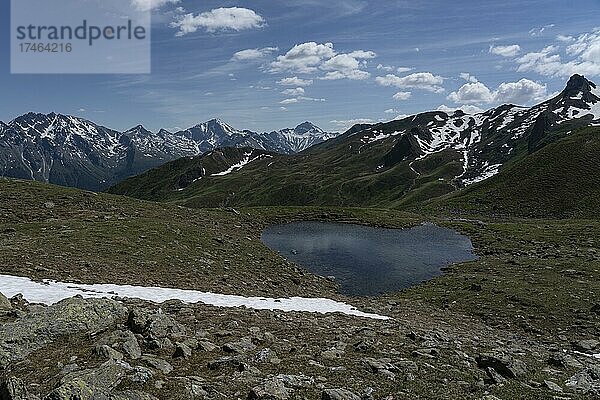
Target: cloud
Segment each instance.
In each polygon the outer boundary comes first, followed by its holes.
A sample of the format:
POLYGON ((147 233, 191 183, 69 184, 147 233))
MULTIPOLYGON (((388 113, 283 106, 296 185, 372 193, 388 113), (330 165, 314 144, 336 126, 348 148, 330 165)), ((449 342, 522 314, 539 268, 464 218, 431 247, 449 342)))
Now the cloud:
POLYGON ((386 114, 397 114, 399 111, 395 109, 391 108, 393 109, 388 109, 383 112, 386 114))
POLYGON ((131 0, 132 6, 138 10, 143 11, 148 11, 160 8, 167 4, 176 4, 180 2, 180 0, 131 0))
POLYGON ((600 28, 596 28, 590 32, 582 34, 574 38, 566 48, 562 49, 565 59, 561 55, 561 47, 557 45, 553 45, 547 46, 537 52, 530 52, 516 59, 516 62, 518 66, 517 70, 521 72, 533 71, 545 76, 558 77, 568 77, 576 73, 584 75, 595 76, 600 76, 600 28))
POLYGON ((526 104, 535 101, 540 101, 547 98, 547 89, 546 85, 526 79, 522 79, 516 82, 501 83, 496 90, 492 91, 484 84, 478 81, 467 83, 460 87, 458 91, 450 93, 447 97, 449 100, 457 104, 465 105, 501 103, 505 103, 526 104))
POLYGON ((477 78, 468 73, 460 73, 459 76, 462 79, 468 82, 474 83, 478 82, 477 78))
POLYGON ((475 114, 483 112, 484 110, 476 106, 470 105, 464 105, 460 107, 451 107, 444 105, 440 105, 437 109, 437 111, 440 111, 445 112, 451 114, 458 110, 460 110, 468 114, 475 114))
POLYGON ((412 94, 410 91, 399 91, 401 92, 397 92, 393 97, 394 100, 402 101, 407 100, 410 98, 411 98, 412 94))
POLYGON ((332 43, 318 44, 315 42, 308 42, 294 46, 284 55, 278 56, 276 61, 272 62, 270 68, 270 72, 278 72, 293 71, 303 73, 312 73, 316 72, 323 61, 331 58, 335 56, 335 52, 332 43))
POLYGON ((305 94, 305 90, 301 87, 297 87, 299 88, 293 88, 287 89, 281 92, 285 95, 292 96, 300 96, 305 94))
POLYGON ((554 24, 547 24, 549 25, 544 25, 546 26, 532 28, 529 32, 530 35, 534 37, 539 36, 540 36, 547 30, 554 27, 556 25, 554 24))
POLYGON ((323 98, 318 98, 304 97, 300 97, 297 99, 307 101, 321 102, 325 102, 327 100, 323 98))
POLYGON ((370 51, 364 51, 360 50, 345 54, 340 54, 333 57, 326 61, 321 65, 321 69, 325 71, 330 71, 321 79, 330 80, 346 79, 355 80, 362 80, 370 78, 370 73, 361 69, 365 64, 364 60, 375 58, 376 54, 370 51))
POLYGON ((389 72, 393 71, 396 68, 393 66, 387 66, 382 64, 378 64, 376 68, 378 69, 376 70, 381 70, 389 72))
POLYGON ((390 73, 384 77, 377 77, 376 82, 382 86, 390 86, 405 89, 419 89, 437 93, 444 92, 445 89, 441 86, 444 82, 444 78, 433 74, 429 72, 421 72, 408 75, 404 77, 399 77, 390 73))
POLYGON ((261 59, 267 56, 276 51, 278 51, 278 47, 267 47, 263 48, 249 49, 238 51, 233 55, 232 59, 236 61, 249 61, 261 59))
POLYGON ((515 44, 516 45, 496 46, 490 46, 489 51, 490 53, 504 57, 513 57, 517 56, 520 52, 521 51, 521 47, 519 45, 515 44))
POLYGON ((527 79, 522 79, 517 82, 502 83, 494 93, 494 100, 498 103, 506 103, 525 104, 532 101, 539 101, 547 99, 547 86, 527 79))
POLYGON ((375 53, 370 51, 360 50, 339 54, 335 51, 332 43, 321 44, 314 42, 307 42, 295 46, 285 54, 277 57, 277 59, 270 64, 270 72, 276 73, 281 72, 295 72, 307 74, 317 73, 319 71, 325 71, 326 74, 318 79, 329 80, 349 79, 352 80, 363 80, 370 77, 370 73, 362 69, 366 66, 366 60, 377 57, 375 53))
POLYGON ((489 88, 482 83, 478 82, 469 82, 460 87, 458 91, 450 93, 447 98, 457 104, 475 104, 488 103, 492 102, 494 97, 489 88))
POLYGON ((561 42, 571 42, 575 40, 575 38, 571 36, 565 35, 557 35, 556 39, 561 42))
POLYGON ((280 104, 288 105, 289 104, 293 104, 297 103, 301 101, 324 102, 327 100, 323 98, 316 98, 301 96, 297 96, 299 97, 285 99, 281 101, 280 100, 280 104))
POLYGON ((399 73, 405 73, 413 70, 413 68, 405 67, 399 67, 395 70, 399 73))
POLYGON ((293 77, 291 77, 280 79, 282 80, 277 81, 278 84, 284 86, 305 86, 303 87, 309 86, 313 84, 313 80, 302 79, 295 76, 293 77))
POLYGON ((263 17, 258 14, 254 11, 246 8, 234 7, 229 8, 219 8, 196 15, 189 13, 178 17, 175 21, 170 24, 171 27, 179 29, 175 36, 183 36, 187 34, 196 32, 199 28, 203 28, 207 32, 212 33, 220 31, 239 31, 263 27, 267 24, 263 17))

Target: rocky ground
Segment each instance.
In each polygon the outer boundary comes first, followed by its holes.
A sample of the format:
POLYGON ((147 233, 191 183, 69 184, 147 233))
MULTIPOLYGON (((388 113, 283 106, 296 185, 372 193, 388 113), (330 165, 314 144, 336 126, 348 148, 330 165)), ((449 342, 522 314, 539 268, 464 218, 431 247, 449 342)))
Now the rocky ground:
POLYGON ((149 284, 251 295, 320 295, 352 303, 362 310, 392 317, 383 321, 339 315, 229 309, 171 301, 160 305, 131 299, 68 299, 52 306, 29 304, 18 296, 9 300, 0 296, 0 399, 363 399, 386 400, 413 399, 600 399, 600 334, 600 223, 596 221, 483 221, 452 217, 417 216, 378 210, 266 209, 197 211, 33 184, 0 181, 0 273, 92 283, 107 282, 149 284), (297 219, 337 220, 401 227, 427 219, 456 229, 471 236, 480 260, 451 267, 444 276, 397 294, 368 298, 347 298, 335 292, 334 283, 308 274, 259 244, 260 229, 270 222, 297 219))
POLYGON ((200 305, 187 305, 174 301, 159 305, 130 300, 87 299, 73 298, 49 307, 28 304, 16 296, 9 301, 2 299, 2 324, 0 328, 0 364, 4 369, 1 399, 313 399, 378 399, 461 398, 496 399, 491 393, 519 393, 517 399, 590 398, 600 395, 600 366, 598 361, 587 355, 600 346, 597 340, 585 340, 561 346, 540 343, 525 336, 491 328, 465 316, 454 316, 452 325, 447 322, 449 315, 421 304, 391 301, 379 307, 395 317, 389 321, 376 321, 344 316, 245 310, 226 310, 200 305))

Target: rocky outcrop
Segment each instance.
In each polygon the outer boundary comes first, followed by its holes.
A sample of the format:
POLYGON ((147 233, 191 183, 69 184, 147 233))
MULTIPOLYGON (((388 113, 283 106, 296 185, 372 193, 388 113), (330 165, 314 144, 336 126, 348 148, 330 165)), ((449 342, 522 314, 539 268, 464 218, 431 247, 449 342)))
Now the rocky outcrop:
POLYGON ((72 298, 60 302, 50 307, 36 307, 22 318, 10 323, 0 324, 0 367, 5 368, 12 361, 21 360, 34 351, 39 349, 61 337, 76 334, 82 332, 97 332, 121 322, 127 316, 127 308, 118 302, 106 299, 92 299, 72 298))

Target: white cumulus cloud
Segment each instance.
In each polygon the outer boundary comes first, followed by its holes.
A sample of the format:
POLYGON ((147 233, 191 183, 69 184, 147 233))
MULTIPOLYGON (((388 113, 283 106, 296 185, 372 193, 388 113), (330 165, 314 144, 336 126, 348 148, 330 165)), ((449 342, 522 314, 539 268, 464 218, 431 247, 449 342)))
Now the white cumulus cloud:
POLYGON ((576 37, 571 37, 567 40, 559 40, 559 45, 549 45, 538 51, 527 53, 516 59, 516 62, 518 66, 517 70, 522 72, 529 71, 536 72, 544 76, 559 77, 568 77, 574 74, 579 74, 591 76, 600 76, 600 28, 596 28, 590 32, 581 34, 576 37), (565 47, 561 47, 567 44, 569 44, 565 47))
POLYGON ((313 84, 313 80, 306 79, 302 79, 296 76, 292 77, 291 77, 280 79, 282 80, 277 81, 278 84, 284 86, 301 86, 299 87, 305 86, 303 87, 309 86, 313 84))
POLYGON ((457 91, 451 93, 446 97, 454 103, 464 105, 477 105, 497 103, 504 103, 525 104, 537 101, 541 101, 547 98, 547 86, 524 78, 516 82, 509 82, 501 83, 496 90, 492 90, 484 84, 480 82, 469 82, 460 87, 457 91))
POLYGON ((297 87, 299 88, 293 88, 287 89, 282 91, 282 94, 289 96, 300 96, 305 94, 305 90, 301 87, 297 87))
POLYGON ((458 91, 450 93, 447 98, 457 104, 473 104, 488 103, 492 102, 494 97, 493 94, 487 86, 479 82, 469 82, 460 87, 458 91))
POLYGON ((219 8, 196 15, 189 13, 178 17, 170 26, 178 29, 177 36, 183 36, 187 34, 196 32, 200 27, 210 33, 221 31, 239 31, 263 27, 266 23, 265 19, 254 11, 250 9, 237 7, 231 7, 229 8, 219 8))
POLYGON ((377 77, 376 82, 383 86, 390 86, 405 89, 419 89, 437 93, 444 92, 445 89, 441 86, 444 82, 444 78, 433 74, 429 72, 421 72, 408 75, 404 77, 399 77, 390 73, 384 77, 377 77))
POLYGON ((370 73, 364 70, 367 60, 377 57, 373 51, 358 50, 347 53, 338 53, 331 42, 322 44, 314 42, 308 42, 297 45, 292 48, 285 54, 278 56, 277 59, 270 64, 270 72, 276 73, 283 72, 294 72, 306 74, 314 74, 324 70, 325 74, 318 79, 329 80, 338 80, 342 79, 359 80, 363 80, 370 77, 370 73))
POLYGON ((513 57, 517 56, 520 52, 521 51, 521 47, 519 45, 515 44, 516 45, 510 45, 490 46, 489 51, 490 53, 504 57, 513 57))
POLYGON ((318 70, 318 67, 326 60, 335 56, 335 52, 332 43, 319 44, 315 42, 307 42, 295 46, 285 54, 277 57, 276 61, 271 63, 271 72, 278 72, 293 71, 303 73, 312 73, 318 70))
POLYGON ((397 92, 393 97, 393 99, 400 101, 409 100, 407 99, 411 98, 412 94, 410 91, 399 91, 401 92, 397 92))

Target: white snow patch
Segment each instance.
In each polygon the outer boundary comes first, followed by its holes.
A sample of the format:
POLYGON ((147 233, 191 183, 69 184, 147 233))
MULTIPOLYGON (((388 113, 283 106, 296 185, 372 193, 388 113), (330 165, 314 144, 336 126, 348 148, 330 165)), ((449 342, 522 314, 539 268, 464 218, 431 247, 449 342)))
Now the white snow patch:
POLYGON ((390 134, 386 134, 382 132, 378 133, 377 131, 372 131, 377 135, 373 137, 368 136, 364 136, 361 140, 362 143, 369 144, 382 140, 387 139, 387 138, 400 135, 404 133, 404 131, 397 131, 390 134))
POLYGON ((231 167, 224 171, 210 175, 211 176, 222 176, 227 175, 233 172, 237 171, 241 169, 246 165, 258 159, 265 157, 271 158, 273 156, 267 155, 260 155, 256 157, 252 158, 251 159, 252 152, 251 152, 244 154, 244 159, 243 159, 238 163, 231 166, 231 167))
POLYGON ((348 304, 324 298, 308 298, 298 297, 284 298, 248 297, 170 288, 107 284, 87 284, 65 283, 49 280, 45 280, 41 283, 35 282, 28 278, 5 275, 0 275, 0 292, 9 298, 21 293, 28 302, 51 305, 65 299, 74 297, 79 295, 85 298, 135 298, 160 303, 170 300, 180 300, 186 303, 202 303, 219 307, 231 308, 244 307, 260 310, 277 310, 287 312, 309 312, 322 314, 337 313, 359 317, 382 320, 386 320, 391 318, 381 315, 362 312, 348 304))
POLYGON ((502 165, 503 164, 496 164, 492 165, 486 165, 484 169, 480 175, 476 177, 469 179, 464 180, 463 183, 467 186, 483 181, 499 173, 499 170, 502 165))

